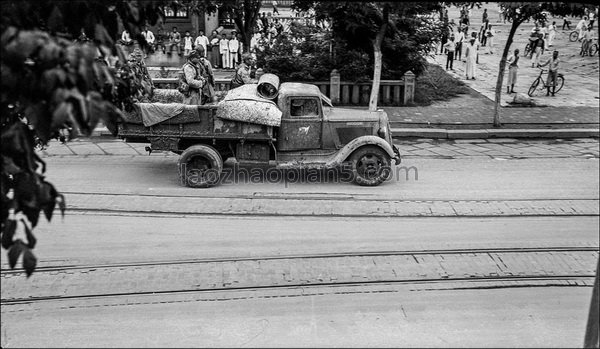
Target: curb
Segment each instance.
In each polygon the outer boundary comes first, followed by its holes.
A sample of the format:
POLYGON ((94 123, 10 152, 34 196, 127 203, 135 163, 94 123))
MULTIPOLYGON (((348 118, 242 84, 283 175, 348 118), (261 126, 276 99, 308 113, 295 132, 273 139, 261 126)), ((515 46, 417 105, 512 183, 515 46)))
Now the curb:
MULTIPOLYGON (((476 139, 499 138, 600 138, 600 129, 580 128, 556 129, 480 129, 474 130, 464 129, 422 128, 391 128, 392 138, 405 138, 410 137, 421 138, 444 139, 476 139)), ((95 128, 92 133, 91 137, 106 137, 115 138, 106 127, 95 128)))
POLYGON ((476 139, 499 138, 593 138, 600 138, 600 129, 579 128, 561 129, 494 129, 464 130, 433 128, 391 128, 393 138, 401 138, 412 137, 423 138, 446 139, 476 139))

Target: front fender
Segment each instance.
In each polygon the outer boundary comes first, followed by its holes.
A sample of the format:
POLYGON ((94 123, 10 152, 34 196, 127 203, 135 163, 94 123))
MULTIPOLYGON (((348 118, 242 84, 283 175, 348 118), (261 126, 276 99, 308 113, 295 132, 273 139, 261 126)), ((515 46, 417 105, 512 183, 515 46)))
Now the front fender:
POLYGON ((342 164, 354 151, 363 146, 368 145, 374 145, 379 147, 383 149, 390 157, 390 158, 394 159, 396 164, 400 164, 400 157, 398 152, 395 152, 393 147, 385 140, 379 137, 370 135, 368 136, 362 136, 354 139, 343 147, 327 165, 330 166, 338 166, 342 164))

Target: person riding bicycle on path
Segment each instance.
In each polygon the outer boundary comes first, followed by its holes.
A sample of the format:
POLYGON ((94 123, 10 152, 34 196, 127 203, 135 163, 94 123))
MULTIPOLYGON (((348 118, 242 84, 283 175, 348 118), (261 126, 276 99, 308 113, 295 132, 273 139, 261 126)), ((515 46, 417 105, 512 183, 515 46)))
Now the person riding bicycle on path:
POLYGON ((545 42, 542 37, 542 33, 538 34, 538 40, 534 42, 532 49, 533 55, 532 53, 531 62, 532 67, 534 67, 539 64, 541 57, 544 52, 545 42))
POLYGON ((532 58, 535 51, 536 44, 539 39, 539 35, 540 31, 538 26, 537 28, 537 24, 536 22, 536 27, 532 29, 532 30, 529 37, 528 36, 529 46, 529 53, 526 48, 525 52, 525 56, 529 56, 529 58, 532 58))
POLYGON ((583 36, 583 30, 584 26, 586 29, 588 26, 588 17, 586 16, 584 16, 578 23, 575 29, 576 30, 578 31, 578 40, 582 40, 581 39, 583 36))
POLYGON ((538 64, 537 67, 543 67, 549 64, 549 68, 547 80, 547 92, 546 96, 550 96, 550 88, 552 85, 552 96, 555 96, 556 82, 560 60, 558 57, 559 52, 555 50, 553 53, 552 57, 547 60, 544 64, 538 64))

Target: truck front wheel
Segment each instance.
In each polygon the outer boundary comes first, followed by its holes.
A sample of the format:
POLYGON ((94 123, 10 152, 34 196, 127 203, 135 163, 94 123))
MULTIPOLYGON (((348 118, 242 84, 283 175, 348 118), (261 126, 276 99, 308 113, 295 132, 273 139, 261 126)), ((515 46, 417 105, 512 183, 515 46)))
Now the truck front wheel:
POLYGON ((207 145, 195 145, 186 149, 182 154, 178 162, 178 166, 179 176, 181 184, 189 187, 200 188, 205 188, 213 186, 219 182, 223 167, 223 160, 219 153, 213 148, 207 145))
POLYGON ((355 151, 350 157, 350 162, 353 174, 354 183, 364 186, 377 186, 389 178, 391 174, 391 163, 390 156, 382 149, 376 146, 363 146, 355 151))

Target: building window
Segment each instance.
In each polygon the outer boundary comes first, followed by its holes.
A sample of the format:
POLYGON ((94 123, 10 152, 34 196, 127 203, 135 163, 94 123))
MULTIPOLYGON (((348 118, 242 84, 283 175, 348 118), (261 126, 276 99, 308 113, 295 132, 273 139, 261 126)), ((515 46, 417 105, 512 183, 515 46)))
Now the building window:
POLYGON ((235 28, 235 24, 231 14, 228 10, 227 10, 222 9, 218 11, 218 20, 219 26, 223 26, 225 28, 230 29, 235 28))
POLYGON ((178 18, 188 18, 188 8, 184 6, 179 7, 175 7, 165 6, 164 9, 165 17, 169 19, 178 18))

